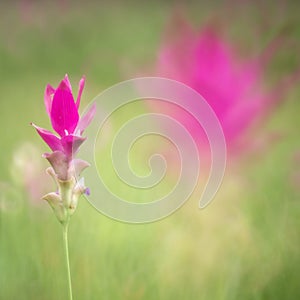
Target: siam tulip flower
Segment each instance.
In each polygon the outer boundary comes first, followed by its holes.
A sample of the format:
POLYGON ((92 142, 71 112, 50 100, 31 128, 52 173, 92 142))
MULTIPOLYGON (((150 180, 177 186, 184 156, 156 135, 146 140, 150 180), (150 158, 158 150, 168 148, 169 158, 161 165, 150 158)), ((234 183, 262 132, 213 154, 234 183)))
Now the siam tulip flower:
MULTIPOLYGON (((214 111, 222 126, 229 151, 234 153, 245 141, 245 135, 248 129, 273 106, 284 90, 282 85, 280 92, 276 91, 272 93, 266 91, 263 85, 263 73, 266 62, 265 57, 253 58, 243 58, 235 45, 225 38, 213 26, 206 26, 198 34, 182 19, 179 24, 175 24, 159 52, 156 74, 160 76, 180 81, 192 88, 202 95, 214 111)), ((150 102, 150 109, 168 114, 186 127, 194 138, 199 148, 207 147, 205 135, 199 124, 180 108, 159 102, 159 105, 150 102)), ((273 54, 267 53, 268 59, 273 54)))
POLYGON ((62 223, 68 222, 69 218, 74 212, 76 208, 79 196, 90 191, 84 186, 83 178, 76 182, 82 171, 90 165, 85 161, 74 158, 80 146, 85 140, 82 134, 91 121, 95 113, 95 106, 92 106, 88 112, 80 119, 78 111, 80 104, 81 97, 85 82, 84 76, 79 83, 79 93, 75 102, 72 93, 72 88, 67 75, 55 90, 50 84, 46 86, 44 98, 46 110, 54 130, 58 136, 47 130, 32 124, 43 139, 53 152, 44 154, 43 157, 47 159, 52 166, 47 169, 47 173, 53 178, 58 188, 58 192, 49 193, 42 198, 47 200, 53 209, 59 221, 62 223))
POLYGON ((44 154, 43 157, 47 159, 51 165, 46 171, 54 180, 57 187, 57 191, 46 194, 43 198, 48 201, 60 223, 63 225, 63 231, 64 245, 68 275, 69 299, 72 300, 72 291, 68 247, 68 226, 70 218, 76 209, 79 197, 84 193, 89 194, 89 189, 85 187, 84 178, 78 179, 82 171, 90 165, 87 162, 74 157, 80 146, 86 139, 81 135, 92 120, 96 110, 95 105, 90 108, 84 116, 80 118, 78 111, 80 104, 81 97, 85 82, 84 76, 80 81, 78 95, 76 101, 74 100, 71 86, 67 74, 55 90, 51 85, 47 85, 44 96, 46 111, 50 119, 53 129, 59 135, 56 135, 49 131, 33 124, 38 133, 50 148, 53 152, 44 154))

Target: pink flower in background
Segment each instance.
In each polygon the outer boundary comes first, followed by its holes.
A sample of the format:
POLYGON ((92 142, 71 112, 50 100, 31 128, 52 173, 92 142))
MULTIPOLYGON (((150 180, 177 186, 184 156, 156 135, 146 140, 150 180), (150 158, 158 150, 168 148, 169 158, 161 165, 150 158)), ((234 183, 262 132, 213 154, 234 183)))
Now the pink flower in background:
MULTIPOLYGON (((179 81, 194 89, 205 98, 216 114, 222 126, 229 150, 236 150, 241 138, 254 122, 266 112, 279 96, 265 92, 263 85, 263 74, 265 63, 261 58, 247 59, 242 58, 237 48, 228 40, 222 37, 216 29, 208 26, 203 28, 199 33, 194 32, 188 24, 181 22, 178 27, 174 26, 159 52, 156 74, 179 81)), ((151 109, 169 114, 187 128, 200 148, 207 142, 203 131, 198 123, 180 108, 166 104, 150 104, 151 109)))
POLYGON ((49 183, 47 179, 47 174, 44 172, 42 172, 44 168, 44 162, 35 158, 39 157, 40 149, 33 144, 29 142, 25 142, 18 147, 13 153, 12 160, 10 164, 10 171, 13 183, 16 186, 28 196, 30 203, 36 206, 41 202, 36 200, 42 195, 47 192, 47 191, 51 185, 49 183))

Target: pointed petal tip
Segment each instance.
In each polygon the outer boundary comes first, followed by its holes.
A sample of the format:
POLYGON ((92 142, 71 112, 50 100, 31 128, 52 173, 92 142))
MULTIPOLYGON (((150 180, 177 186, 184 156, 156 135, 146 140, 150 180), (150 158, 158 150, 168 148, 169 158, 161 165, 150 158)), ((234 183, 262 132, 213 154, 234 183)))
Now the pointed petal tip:
POLYGON ((29 125, 35 128, 38 132, 38 133, 43 132, 50 132, 48 130, 38 126, 34 123, 32 122, 30 122, 29 125))
POLYGON ((55 94, 55 89, 49 84, 47 84, 44 93, 44 102, 47 114, 48 114, 50 118, 50 116, 52 104, 53 95, 55 94))
POLYGON ((65 82, 67 81, 64 80, 62 81, 61 81, 57 89, 59 90, 63 90, 67 91, 71 93, 71 89, 69 84, 65 82))
POLYGON ((31 123, 31 125, 35 128, 37 132, 44 141, 51 149, 52 151, 61 150, 62 150, 62 147, 60 139, 51 132, 34 124, 35 123, 31 123))
POLYGON ((67 73, 66 73, 63 80, 67 82, 71 82, 69 80, 69 77, 67 73))
POLYGON ((55 91, 60 90, 65 90, 70 92, 71 94, 72 92, 72 87, 69 79, 68 74, 66 74, 59 84, 57 90, 55 91))
POLYGON ((80 134, 82 134, 89 124, 90 124, 94 117, 96 113, 96 103, 93 103, 91 107, 89 109, 79 120, 77 127, 75 131, 79 131, 80 134))
POLYGON ((49 94, 54 93, 55 92, 55 88, 54 88, 48 83, 45 88, 45 95, 46 93, 49 94))
POLYGON ((85 76, 83 75, 79 82, 78 97, 77 95, 76 105, 77 109, 79 108, 80 104, 80 102, 82 94, 85 84, 85 76))

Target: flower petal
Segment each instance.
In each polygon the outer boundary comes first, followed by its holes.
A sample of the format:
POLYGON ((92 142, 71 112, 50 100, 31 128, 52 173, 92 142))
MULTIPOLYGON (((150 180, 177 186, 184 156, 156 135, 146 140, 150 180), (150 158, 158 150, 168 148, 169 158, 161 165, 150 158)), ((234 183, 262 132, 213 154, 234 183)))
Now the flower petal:
POLYGON ((74 193, 78 193, 80 195, 84 193, 86 189, 85 184, 84 178, 83 177, 78 181, 77 182, 74 188, 74 193))
POLYGON ((51 149, 52 151, 61 150, 63 149, 61 142, 61 140, 51 132, 47 130, 37 126, 35 124, 31 123, 32 126, 36 129, 38 133, 51 149))
POLYGON ((60 205, 62 201, 59 195, 53 192, 52 192, 50 193, 49 193, 43 196, 42 199, 48 201, 51 206, 51 207, 55 208, 59 205, 60 205))
POLYGON ((57 193, 52 192, 45 195, 41 198, 47 201, 48 201, 54 212, 59 221, 62 223, 66 221, 66 215, 64 206, 62 202, 61 196, 56 194, 57 193))
POLYGON ((91 192, 90 193, 90 189, 88 186, 85 190, 85 195, 90 196, 91 192))
POLYGON ((74 135, 66 135, 68 136, 64 136, 61 141, 64 151, 64 152, 68 157, 72 157, 78 150, 78 149, 83 142, 84 142, 86 138, 74 135))
POLYGON ((80 119, 76 128, 75 132, 80 135, 83 133, 86 128, 91 122, 96 112, 96 104, 94 103, 90 108, 80 119))
POLYGON ((90 166, 91 165, 87 162, 83 160, 79 159, 73 159, 71 162, 69 169, 69 173, 76 176, 77 177, 79 177, 82 171, 86 168, 90 166))
POLYGON ((54 97, 52 102, 51 117, 51 121, 53 129, 61 136, 65 136, 67 134, 72 134, 77 125, 79 118, 78 111, 74 102, 73 96, 71 92, 68 80, 65 78, 60 84, 55 92, 54 97))
POLYGON ((52 167, 48 167, 46 170, 46 174, 47 174, 52 177, 53 180, 56 185, 58 189, 59 184, 57 176, 53 168, 52 167))
POLYGON ((72 92, 72 87, 68 77, 68 74, 66 74, 63 80, 66 85, 68 88, 70 92, 71 94, 72 92))
POLYGON ((48 153, 43 154, 43 157, 47 159, 51 165, 54 170, 54 171, 57 176, 57 178, 64 181, 69 179, 68 173, 69 165, 69 160, 65 154, 63 152, 59 151, 56 151, 50 154, 48 153))
POLYGON ((50 118, 52 103, 53 96, 55 92, 55 90, 49 83, 46 87, 44 95, 44 101, 47 113, 49 117, 50 118))
POLYGON ((82 94, 85 84, 85 76, 83 76, 79 82, 79 89, 77 98, 76 103, 77 110, 79 109, 80 103, 81 98, 82 94))

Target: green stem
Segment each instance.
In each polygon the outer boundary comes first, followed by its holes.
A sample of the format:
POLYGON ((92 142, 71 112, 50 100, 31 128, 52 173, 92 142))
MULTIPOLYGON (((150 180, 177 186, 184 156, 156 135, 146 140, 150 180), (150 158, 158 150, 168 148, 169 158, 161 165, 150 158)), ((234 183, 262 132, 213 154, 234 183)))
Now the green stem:
POLYGON ((63 232, 64 248, 65 254, 68 279, 68 285, 69 295, 69 299, 71 300, 73 299, 72 294, 72 289, 71 276, 70 267, 69 258, 68 241, 68 221, 66 225, 65 223, 63 226, 63 232))

